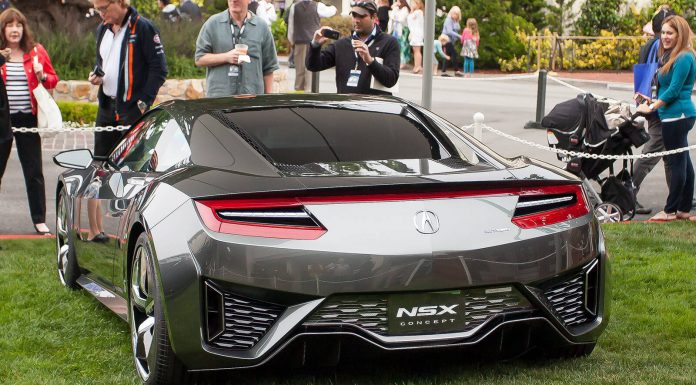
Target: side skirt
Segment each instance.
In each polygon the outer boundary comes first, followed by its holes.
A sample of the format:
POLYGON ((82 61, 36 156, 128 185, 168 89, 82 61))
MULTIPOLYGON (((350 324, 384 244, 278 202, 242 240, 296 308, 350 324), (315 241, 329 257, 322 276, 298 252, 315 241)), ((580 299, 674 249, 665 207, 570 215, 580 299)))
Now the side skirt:
POLYGON ((95 281, 83 275, 77 279, 77 283, 113 312, 125 321, 127 321, 128 312, 127 303, 125 299, 104 287, 95 281))

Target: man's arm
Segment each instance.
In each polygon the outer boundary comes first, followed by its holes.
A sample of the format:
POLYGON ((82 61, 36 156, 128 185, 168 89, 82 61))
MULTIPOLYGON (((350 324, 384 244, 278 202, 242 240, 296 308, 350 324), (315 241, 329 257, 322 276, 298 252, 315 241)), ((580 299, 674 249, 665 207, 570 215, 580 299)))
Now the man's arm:
POLYGON ((214 67, 226 64, 237 64, 239 55, 233 49, 229 51, 220 53, 214 53, 214 51, 211 34, 209 30, 211 23, 211 18, 202 26, 196 41, 196 48, 194 56, 194 62, 197 67, 214 67))
POLYGON ((146 58, 148 73, 147 81, 143 92, 147 100, 143 100, 149 107, 153 104, 160 88, 164 82, 168 73, 165 54, 163 45, 161 44, 158 30, 151 23, 143 23, 143 30, 141 34, 143 54, 146 58))
POLYGON ((312 42, 310 43, 306 57, 306 67, 309 71, 316 72, 324 70, 335 66, 335 46, 336 42, 330 44, 322 50, 321 45, 328 40, 327 38, 322 36, 321 31, 330 28, 324 26, 315 32, 312 42))
POLYGON ((400 65, 400 55, 398 41, 394 38, 390 36, 382 50, 381 55, 384 62, 380 64, 376 59, 367 65, 376 80, 386 87, 393 87, 397 82, 399 77, 400 65))
POLYGON ((263 76, 264 86, 264 94, 268 94, 272 92, 273 78, 273 72, 270 73, 263 76))
POLYGON ((273 72, 279 69, 277 55, 273 36, 269 29, 266 28, 264 37, 261 48, 262 50, 261 54, 263 79, 264 83, 264 93, 270 93, 272 89, 273 77, 273 72))

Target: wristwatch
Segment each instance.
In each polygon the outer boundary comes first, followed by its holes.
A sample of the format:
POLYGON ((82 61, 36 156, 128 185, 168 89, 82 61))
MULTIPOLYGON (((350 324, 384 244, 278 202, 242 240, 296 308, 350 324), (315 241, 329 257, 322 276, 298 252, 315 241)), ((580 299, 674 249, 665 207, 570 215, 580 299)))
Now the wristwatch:
POLYGON ((649 104, 648 107, 651 110, 649 111, 654 111, 655 109, 655 103, 651 103, 653 104, 649 104))

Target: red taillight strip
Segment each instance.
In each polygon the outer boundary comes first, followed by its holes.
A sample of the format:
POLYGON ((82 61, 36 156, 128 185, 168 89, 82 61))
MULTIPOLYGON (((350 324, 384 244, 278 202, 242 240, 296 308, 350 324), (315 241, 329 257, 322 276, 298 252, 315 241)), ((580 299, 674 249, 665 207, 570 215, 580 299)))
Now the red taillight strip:
MULTIPOLYGON (((326 233, 326 229, 319 227, 291 226, 285 226, 249 223, 226 220, 218 216, 216 210, 218 208, 230 208, 235 201, 195 201, 196 206, 206 227, 212 231, 230 234, 271 238, 305 240, 314 240, 326 233), (229 204, 221 206, 224 202, 229 204)), ((270 207, 268 206, 253 206, 256 207, 270 207)), ((280 207, 276 205, 274 207, 280 207)))
POLYGON ((529 189, 522 189, 519 195, 524 196, 562 194, 573 193, 576 197, 576 202, 571 206, 563 207, 547 211, 521 216, 513 217, 512 222, 521 228, 526 229, 549 225, 568 220, 581 217, 589 213, 589 209, 586 203, 583 191, 581 185, 566 185, 562 186, 551 186, 529 189))
POLYGON ((563 194, 573 193, 577 198, 576 203, 571 206, 513 218, 512 222, 518 226, 526 229, 548 225, 583 216, 589 212, 580 185, 563 185, 559 186, 529 187, 510 187, 470 190, 442 191, 354 195, 335 195, 281 198, 203 200, 195 202, 205 226, 213 231, 241 235, 287 239, 295 239, 312 240, 321 237, 327 230, 321 227, 294 226, 262 224, 234 221, 222 218, 217 214, 217 210, 286 208, 314 204, 330 204, 420 200, 510 195, 525 196, 563 194))

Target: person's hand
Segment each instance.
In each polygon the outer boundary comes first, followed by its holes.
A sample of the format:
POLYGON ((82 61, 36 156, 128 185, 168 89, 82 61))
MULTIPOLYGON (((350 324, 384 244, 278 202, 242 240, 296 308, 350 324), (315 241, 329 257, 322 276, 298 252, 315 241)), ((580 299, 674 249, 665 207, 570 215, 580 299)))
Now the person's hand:
POLYGON ((40 83, 43 78, 43 65, 39 62, 39 58, 35 56, 34 57, 34 65, 33 63, 34 70, 34 74, 39 81, 40 83))
POLYGON ((451 57, 447 55, 445 55, 445 59, 448 61, 452 60, 451 59, 451 57))
POLYGON ((91 84, 96 85, 101 85, 103 82, 103 77, 97 76, 93 73, 95 72, 90 72, 89 77, 88 75, 88 80, 91 84))
POLYGON ((653 112, 652 108, 651 110, 648 103, 644 103, 639 105, 638 106, 636 110, 638 113, 647 115, 653 112))
POLYGON ((370 55, 368 47, 362 40, 356 39, 352 39, 352 45, 355 51, 366 64, 371 64, 374 59, 370 55))
POLYGON ((646 103, 649 104, 652 102, 651 98, 648 97, 640 93, 635 93, 634 98, 634 99, 638 105, 646 103))
POLYGON ((313 42, 318 44, 321 45, 325 43, 328 39, 329 38, 322 36, 322 31, 326 29, 331 29, 331 28, 327 26, 323 26, 319 28, 321 29, 316 30, 313 36, 313 42))
POLYGON ((239 53, 236 49, 232 49, 226 53, 227 57, 227 62, 233 65, 238 65, 239 63, 239 53))
POLYGON ((7 60, 5 61, 9 61, 11 52, 11 49, 9 48, 5 48, 7 49, 0 50, 0 55, 1 55, 7 60))

